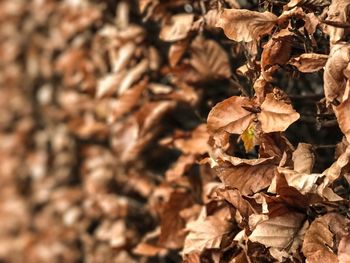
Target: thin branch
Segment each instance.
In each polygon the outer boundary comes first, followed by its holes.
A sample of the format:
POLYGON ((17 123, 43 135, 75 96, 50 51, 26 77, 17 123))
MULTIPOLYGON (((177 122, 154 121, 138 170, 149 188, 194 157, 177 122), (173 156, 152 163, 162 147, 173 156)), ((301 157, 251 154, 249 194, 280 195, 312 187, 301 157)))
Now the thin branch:
POLYGON ((321 20, 321 23, 323 23, 330 26, 341 28, 350 28, 350 23, 346 23, 335 21, 325 20, 321 20))

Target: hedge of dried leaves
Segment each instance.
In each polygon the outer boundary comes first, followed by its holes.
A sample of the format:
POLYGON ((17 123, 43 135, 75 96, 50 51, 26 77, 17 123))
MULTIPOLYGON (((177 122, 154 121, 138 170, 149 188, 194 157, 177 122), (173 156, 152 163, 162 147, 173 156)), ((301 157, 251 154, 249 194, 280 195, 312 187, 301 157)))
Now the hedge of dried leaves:
POLYGON ((237 0, 144 0, 134 1, 102 0, 1 0, 0 5, 0 81, 1 85, 0 108, 0 262, 185 262, 189 263, 200 262, 350 262, 350 212, 349 207, 350 185, 350 47, 349 41, 350 15, 350 0, 279 0, 275 1, 237 0))

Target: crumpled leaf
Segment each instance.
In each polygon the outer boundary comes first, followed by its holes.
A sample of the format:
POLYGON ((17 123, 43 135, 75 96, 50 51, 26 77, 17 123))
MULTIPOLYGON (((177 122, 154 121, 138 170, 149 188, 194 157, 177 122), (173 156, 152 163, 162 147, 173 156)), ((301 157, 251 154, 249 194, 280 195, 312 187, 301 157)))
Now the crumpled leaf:
POLYGON ((262 130, 267 133, 272 132, 284 131, 294 122, 299 119, 300 115, 294 110, 292 106, 281 101, 276 100, 272 94, 268 94, 265 99, 261 106, 261 114, 260 112, 258 118, 260 121, 262 130))
POLYGON ((274 65, 283 65, 289 60, 292 48, 293 38, 293 33, 286 29, 284 29, 277 33, 275 33, 265 45, 263 51, 261 55, 261 66, 264 78, 268 79, 267 72, 268 68, 274 65))
POLYGON ((328 57, 328 55, 313 53, 305 53, 290 59, 288 63, 289 64, 295 66, 300 72, 307 73, 317 72, 318 71, 324 67, 327 61, 328 57))
POLYGON ((200 216, 196 221, 190 222, 187 224, 186 228, 190 231, 185 240, 183 254, 188 254, 196 251, 201 252, 205 249, 221 248, 220 246, 222 239, 225 234, 229 233, 231 229, 231 225, 229 221, 230 217, 230 213, 229 209, 222 209, 213 215, 209 216, 202 212, 200 216))
MULTIPOLYGON (((348 15, 350 2, 347 0, 332 0, 331 4, 327 13, 327 19, 328 21, 344 23, 348 22, 348 15)), ((330 36, 330 43, 334 43, 342 39, 343 38, 345 29, 344 28, 327 25, 325 28, 325 32, 330 36)))
POLYGON ((339 263, 346 263, 350 262, 350 235, 343 237, 340 241, 338 248, 338 257, 339 263))
POLYGON ((301 143, 299 143, 296 150, 293 153, 292 160, 293 158, 294 166, 294 170, 300 173, 311 173, 315 160, 315 155, 312 150, 313 148, 311 144, 301 143))
POLYGON ((172 16, 169 24, 164 25, 161 30, 159 36, 161 40, 171 42, 180 40, 186 38, 191 28, 194 17, 194 15, 192 14, 178 14, 172 16))
POLYGON ((241 134, 248 126, 253 119, 254 119, 254 115, 250 112, 241 107, 244 105, 252 105, 251 101, 247 98, 243 97, 239 97, 233 96, 215 105, 210 112, 208 116, 207 123, 209 131, 214 132, 221 128, 228 132, 237 134, 241 134))
MULTIPOLYGON (((283 174, 288 183, 289 186, 293 187, 298 190, 301 194, 314 193, 316 190, 316 186, 317 188, 316 182, 318 178, 322 177, 322 175, 320 174, 313 174, 301 173, 286 168, 278 167, 278 169, 279 173, 283 174)), ((271 185, 269 189, 269 191, 274 192, 276 192, 275 187, 275 180, 274 180, 271 185)))
POLYGON ((248 219, 249 216, 255 212, 253 208, 249 203, 248 201, 244 199, 239 191, 239 190, 232 188, 226 187, 224 188, 220 188, 216 189, 216 191, 217 195, 223 198, 237 209, 242 217, 246 219, 248 219))
POLYGON ((282 216, 274 217, 264 221, 260 222, 253 231, 249 238, 252 242, 258 242, 268 247, 272 247, 280 249, 287 249, 294 241, 297 237, 299 239, 297 244, 293 244, 294 248, 292 249, 296 250, 301 243, 302 239, 297 236, 300 229, 302 228, 305 215, 298 213, 289 213, 282 216))
POLYGON ((216 26, 223 28, 225 34, 230 40, 249 42, 257 39, 261 36, 270 32, 271 32, 277 21, 277 17, 272 13, 266 11, 262 13, 248 10, 236 9, 224 9, 223 13, 221 14, 216 26))
POLYGON ((350 59, 350 45, 346 44, 337 44, 332 47, 329 57, 325 66, 324 79, 324 88, 325 96, 328 102, 332 102, 335 100, 342 102, 346 84, 346 78, 343 73, 343 70, 348 66, 350 59))
POLYGON ((147 103, 134 115, 130 116, 122 122, 118 122, 112 126, 111 134, 112 132, 111 141, 112 147, 115 152, 122 162, 127 162, 135 159, 138 155, 141 152, 160 130, 157 126, 166 113, 175 106, 174 102, 168 101, 164 101, 160 102, 151 102, 147 103))
POLYGON ((158 242, 159 245, 168 248, 173 249, 182 248, 185 237, 185 232, 181 230, 185 227, 185 221, 180 215, 181 210, 190 207, 193 203, 193 201, 189 194, 184 192, 179 191, 175 191, 171 193, 170 198, 164 206, 161 216, 161 231, 158 242))
POLYGON ((343 133, 346 137, 348 142, 350 142, 350 117, 349 119, 350 113, 350 98, 348 98, 335 108, 334 111, 338 121, 339 125, 339 127, 343 133))
POLYGON ((202 37, 197 37, 192 43, 191 48, 192 52, 192 56, 190 62, 197 72, 201 74, 205 79, 216 78, 229 78, 231 75, 230 65, 229 60, 227 54, 218 43, 212 40, 207 39, 207 40, 202 37))
POLYGON ((207 152, 208 152, 209 148, 208 142, 209 138, 209 136, 206 125, 202 124, 195 128, 191 133, 191 136, 188 138, 179 138, 175 139, 174 144, 176 148, 180 149, 183 153, 190 154, 203 154, 207 152))
POLYGON ((215 168, 217 174, 220 179, 225 185, 233 188, 237 188, 243 195, 248 195, 256 193, 269 186, 275 173, 276 167, 275 165, 268 163, 264 164, 250 165, 243 165, 233 166, 227 163, 226 163, 215 168))
POLYGON ((302 249, 303 254, 306 256, 308 262, 313 263, 320 263, 337 262, 337 256, 329 249, 333 247, 333 235, 329 228, 328 224, 324 221, 322 217, 312 222, 308 230, 305 235, 303 244, 302 249))
POLYGON ((168 56, 169 64, 173 67, 175 67, 176 66, 183 55, 185 53, 189 43, 187 42, 190 42, 186 39, 178 41, 174 43, 173 43, 169 49, 168 56))

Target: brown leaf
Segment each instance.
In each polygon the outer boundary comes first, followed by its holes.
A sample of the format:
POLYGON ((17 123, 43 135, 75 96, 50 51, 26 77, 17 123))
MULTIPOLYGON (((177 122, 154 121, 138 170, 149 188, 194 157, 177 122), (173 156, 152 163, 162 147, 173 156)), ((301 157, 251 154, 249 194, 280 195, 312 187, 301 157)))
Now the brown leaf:
POLYGON ((239 41, 249 42, 257 39, 262 35, 270 33, 272 29, 275 25, 277 20, 277 16, 272 13, 266 11, 262 13, 248 10, 234 9, 224 9, 216 26, 223 28, 225 35, 232 40, 239 41))
POLYGON ((207 128, 205 124, 201 124, 195 129, 191 132, 191 136, 188 138, 183 138, 175 139, 174 144, 176 148, 180 149, 183 153, 190 154, 203 154, 209 151, 209 144, 208 146, 209 134, 207 128))
MULTIPOLYGON (((301 194, 314 193, 316 190, 316 186, 317 188, 316 182, 318 178, 322 177, 322 175, 320 174, 314 174, 300 173, 296 171, 290 170, 286 168, 278 167, 278 171, 285 176, 289 186, 293 187, 298 190, 301 194)), ((274 192, 277 190, 273 190, 275 186, 275 182, 273 182, 268 190, 274 192)))
POLYGON ((224 235, 230 232, 231 228, 231 224, 229 221, 230 217, 230 213, 229 209, 224 208, 215 213, 215 214, 207 217, 205 213, 201 213, 200 217, 196 221, 190 222, 187 224, 186 228, 190 231, 185 240, 183 251, 184 254, 188 254, 196 251, 201 252, 205 249, 210 249, 219 248, 224 235))
POLYGON ((322 263, 337 262, 337 257, 330 248, 333 247, 333 234, 329 229, 328 224, 324 221, 322 217, 312 222, 309 229, 306 232, 302 248, 302 252, 306 257, 308 262, 313 263, 322 263))
POLYGON ((139 80, 144 73, 148 70, 149 65, 149 61, 146 59, 145 59, 140 62, 134 67, 130 69, 126 72, 125 76, 123 79, 119 84, 117 88, 118 95, 122 95, 135 81, 139 80))
MULTIPOLYGON (((348 22, 348 18, 349 6, 350 4, 348 0, 333 0, 330 5, 327 14, 327 19, 328 21, 344 23, 348 22)), ((344 35, 345 29, 340 27, 336 27, 327 25, 325 28, 325 32, 330 36, 330 43, 334 43, 342 39, 344 35)))
POLYGON ((174 181, 182 177, 187 170, 192 167, 196 160, 196 157, 193 155, 181 155, 178 159, 172 166, 171 168, 167 170, 165 174, 167 182, 168 181, 174 181))
POLYGON ((273 35, 270 39, 265 45, 263 51, 261 55, 261 68, 264 73, 270 66, 278 64, 279 65, 283 65, 289 60, 292 47, 293 33, 286 29, 285 29, 273 35))
POLYGON ((185 237, 185 233, 183 229, 185 226, 185 221, 180 215, 181 210, 190 207, 193 203, 192 199, 188 193, 178 191, 174 191, 171 195, 169 200, 165 205, 163 211, 161 215, 161 233, 159 237, 158 244, 164 247, 171 249, 177 249, 182 247, 185 237))
POLYGON ((172 16, 170 21, 169 24, 164 25, 161 30, 160 32, 160 36, 159 36, 161 40, 171 42, 180 40, 186 38, 191 28, 194 17, 194 15, 192 14, 178 14, 172 16))
POLYGON ((311 173, 315 160, 315 155, 313 151, 313 148, 311 144, 301 143, 299 143, 297 148, 293 153, 292 160, 293 158, 294 166, 294 170, 300 173, 311 173))
POLYGON ((175 67, 176 66, 183 55, 185 53, 189 43, 190 42, 186 39, 175 42, 171 45, 169 49, 168 56, 169 63, 171 67, 175 67))
POLYGON ((302 228, 305 215, 298 213, 289 213, 282 216, 271 218, 265 221, 260 222, 253 231, 249 238, 253 242, 258 242, 268 247, 272 247, 277 248, 281 250, 284 249, 288 250, 288 248, 292 245, 295 251, 302 242, 302 237, 298 235, 299 230, 302 228))
POLYGON ((146 243, 140 243, 133 249, 133 253, 140 255, 146 256, 153 257, 159 254, 164 254, 166 253, 166 249, 162 247, 153 245, 146 243))
POLYGON ((276 166, 272 164, 246 165, 233 166, 227 163, 224 164, 215 168, 215 169, 219 178, 225 185, 229 187, 236 188, 244 195, 248 195, 256 193, 269 186, 271 182, 275 172, 276 166))
POLYGON ((332 47, 329 57, 325 66, 324 79, 324 88, 325 96, 328 102, 332 102, 335 100, 342 103, 346 84, 346 78, 343 73, 343 70, 347 67, 350 60, 350 45, 346 44, 337 44, 332 47))
POLYGON ((143 91, 144 91, 147 86, 147 81, 140 81, 140 82, 124 92, 117 100, 110 101, 110 115, 108 120, 111 122, 115 122, 118 119, 125 114, 129 112, 138 104, 143 91))
POLYGON ((242 105, 250 105, 252 104, 248 98, 242 97, 238 97, 234 96, 215 105, 210 112, 207 119, 208 127, 209 131, 214 132, 221 128, 230 133, 240 134, 247 128, 250 123, 255 117, 252 113, 242 108, 242 105))
POLYGON ((248 219, 249 216, 255 212, 249 202, 244 199, 238 189, 228 188, 221 189, 223 188, 219 188, 215 190, 217 194, 235 207, 243 218, 248 219))
POLYGON ((348 236, 344 236, 340 241, 338 248, 338 257, 339 263, 346 263, 350 262, 350 235, 346 235, 348 236))
POLYGON ((339 178, 342 172, 342 169, 349 163, 350 159, 350 149, 349 145, 346 149, 330 167, 323 172, 326 178, 325 182, 327 186, 328 185, 332 183, 338 178, 339 178))
POLYGON ((216 78, 229 78, 231 75, 230 65, 229 61, 228 56, 221 46, 216 42, 212 40, 207 40, 202 37, 197 37, 192 43, 191 47, 192 53, 192 57, 190 63, 195 70, 205 79, 216 78))
POLYGON ((339 127, 347 139, 348 142, 350 142, 350 117, 349 119, 350 113, 350 98, 348 98, 339 105, 333 108, 339 124, 339 127))
POLYGON ((307 73, 317 72, 318 71, 324 67, 327 61, 328 57, 328 55, 313 53, 305 53, 300 55, 289 60, 288 64, 295 66, 300 72, 307 73))
POLYGON ((119 159, 123 162, 127 162, 133 160, 138 157, 138 155, 147 145, 160 131, 159 122, 170 109, 174 107, 175 103, 168 101, 164 101, 160 102, 150 102, 145 104, 139 111, 120 122, 115 123, 111 129, 111 141, 112 147, 119 159))
POLYGON ((294 122, 299 119, 300 115, 294 110, 292 106, 281 101, 276 100, 272 94, 268 94, 265 99, 261 106, 262 112, 258 114, 258 118, 261 123, 262 130, 267 133, 271 132, 284 131, 294 122))

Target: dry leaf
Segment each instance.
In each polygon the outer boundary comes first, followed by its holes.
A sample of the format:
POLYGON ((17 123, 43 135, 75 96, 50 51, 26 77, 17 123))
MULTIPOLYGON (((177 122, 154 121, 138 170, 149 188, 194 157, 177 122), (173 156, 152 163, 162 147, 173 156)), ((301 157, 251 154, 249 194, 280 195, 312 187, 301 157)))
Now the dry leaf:
POLYGON ((253 105, 248 98, 234 96, 223 101, 215 105, 210 112, 208 116, 207 122, 209 131, 214 132, 222 128, 226 131, 232 133, 241 134, 248 126, 255 117, 252 113, 242 108, 242 105, 253 105))
POLYGON ((186 227, 190 231, 186 238, 183 251, 183 254, 188 254, 196 251, 201 252, 205 249, 210 249, 219 248, 224 235, 230 232, 231 228, 231 224, 228 220, 230 219, 230 214, 229 209, 222 209, 214 215, 208 216, 202 213, 197 221, 189 222, 186 227))
POLYGON ((295 250, 297 249, 302 240, 302 237, 298 237, 298 233, 302 227, 305 215, 298 213, 289 213, 282 216, 271 218, 265 221, 260 222, 253 231, 249 238, 253 242, 258 242, 268 247, 272 247, 280 249, 280 250, 285 249, 289 250, 288 248, 293 244, 295 250), (298 244, 294 244, 295 238, 298 238, 298 244))
POLYGON ((159 36, 161 40, 171 42, 181 40, 187 37, 188 34, 191 29, 192 23, 194 18, 194 14, 179 14, 172 16, 170 21, 169 24, 164 25, 161 30, 159 36))
POLYGON ((178 63, 179 61, 186 51, 189 43, 190 42, 186 39, 182 40, 181 40, 174 43, 170 46, 168 54, 168 58, 170 65, 170 66, 175 67, 178 63))
POLYGON ((350 59, 350 45, 344 44, 337 44, 332 47, 329 57, 325 66, 324 79, 324 88, 325 96, 328 102, 332 102, 335 100, 342 103, 342 98, 344 94, 345 90, 346 82, 346 78, 343 73, 343 70, 348 66, 350 59))
POLYGON ((322 217, 312 222, 309 229, 306 232, 302 248, 303 253, 306 257, 308 262, 313 263, 320 263, 337 262, 337 256, 329 249, 333 247, 333 234, 329 229, 328 224, 324 221, 322 217))
POLYGON ((347 139, 348 142, 350 142, 350 117, 349 119, 350 113, 350 98, 348 98, 339 105, 333 108, 339 124, 339 127, 347 139))
POLYGON ((229 78, 231 75, 230 65, 228 57, 226 53, 218 43, 212 40, 206 40, 202 37, 198 37, 191 43, 192 56, 190 62, 192 66, 204 79, 217 78, 229 78))
POLYGON ((261 55, 261 66, 263 73, 270 67, 274 65, 283 65, 289 60, 292 47, 293 33, 286 29, 284 29, 277 33, 275 33, 265 45, 263 51, 261 55))
MULTIPOLYGON (((334 22, 345 23, 349 21, 348 17, 349 13, 349 6, 350 4, 348 0, 332 0, 331 4, 327 13, 327 20, 330 21, 334 22)), ((329 26, 328 24, 325 28, 325 32, 330 36, 330 41, 331 43, 335 43, 343 38, 345 29, 341 27, 329 26)))
MULTIPOLYGON (((322 175, 320 174, 314 174, 300 173, 286 168, 278 167, 278 172, 284 175, 286 180, 287 180, 289 186, 293 187, 298 190, 301 194, 314 193, 316 190, 316 186, 317 188, 316 182, 318 178, 322 177, 322 175)), ((276 192, 275 187, 275 182, 274 180, 269 189, 269 191, 276 192)))
POLYGON ((170 199, 166 203, 162 212, 161 217, 161 231, 158 242, 159 245, 170 249, 177 249, 182 247, 186 235, 183 230, 185 226, 185 221, 180 215, 180 211, 193 205, 193 201, 189 194, 183 192, 177 191, 171 192, 170 199))
POLYGON ((220 19, 215 26, 223 28, 225 35, 232 40, 239 41, 249 42, 257 39, 262 35, 270 33, 273 28, 276 24, 277 20, 277 16, 272 13, 266 11, 262 13, 257 12, 248 10, 236 9, 224 9, 223 13, 220 15, 220 19))
POLYGON ((349 236, 344 236, 340 241, 338 248, 338 257, 339 263, 346 263, 350 262, 350 236, 348 235, 349 236))
POLYGON ((292 160, 293 158, 294 165, 294 169, 296 172, 303 173, 311 173, 315 160, 315 155, 313 152, 313 148, 311 144, 301 143, 299 143, 297 148, 293 153, 292 160))
POLYGON ((292 106, 281 101, 276 100, 272 94, 268 94, 265 99, 261 106, 261 112, 258 116, 258 118, 261 123, 261 127, 263 131, 267 133, 272 132, 284 131, 294 122, 299 119, 300 115, 294 110, 292 106))
POLYGON ((276 166, 271 164, 244 165, 233 166, 229 164, 225 163, 226 164, 215 168, 218 176, 225 186, 236 188, 244 195, 248 195, 256 193, 269 186, 275 174, 276 166))
POLYGON ((288 64, 295 66, 299 71, 305 73, 309 73, 316 72, 323 68, 327 62, 328 56, 323 54, 309 53, 305 53, 300 55, 289 60, 288 64))

